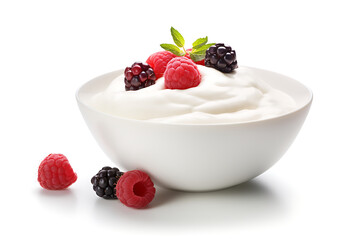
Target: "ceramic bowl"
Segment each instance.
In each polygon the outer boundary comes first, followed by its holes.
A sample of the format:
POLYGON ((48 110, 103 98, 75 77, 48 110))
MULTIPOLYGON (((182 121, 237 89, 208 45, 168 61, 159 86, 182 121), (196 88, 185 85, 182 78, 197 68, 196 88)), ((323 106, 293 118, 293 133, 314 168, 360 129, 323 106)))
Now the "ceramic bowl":
POLYGON ((183 124, 157 123, 139 120, 128 119, 110 115, 97 110, 87 104, 87 99, 96 93, 105 89, 112 80, 121 74, 121 70, 113 72, 97 77, 81 86, 76 93, 77 102, 84 119, 96 141, 108 157, 122 170, 130 170, 139 169, 147 172, 156 184, 172 189, 188 191, 205 191, 221 189, 236 185, 249 180, 263 173, 277 162, 292 144, 303 124, 310 108, 313 96, 311 91, 301 83, 289 77, 266 70, 251 68, 269 84, 291 96, 295 100, 297 107, 292 111, 283 115, 263 120, 236 123, 195 125, 183 124))

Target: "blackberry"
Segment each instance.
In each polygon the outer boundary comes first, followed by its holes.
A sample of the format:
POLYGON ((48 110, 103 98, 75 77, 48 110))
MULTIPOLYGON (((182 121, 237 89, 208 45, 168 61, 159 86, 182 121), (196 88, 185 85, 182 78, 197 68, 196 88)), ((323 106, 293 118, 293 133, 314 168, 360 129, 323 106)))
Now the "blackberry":
POLYGON ((125 88, 126 91, 133 90, 138 90, 152 85, 155 84, 156 77, 154 72, 152 68, 146 63, 139 62, 135 62, 131 67, 127 67, 124 72, 125 78, 124 76, 125 88))
POLYGON ((116 191, 115 189, 118 179, 125 173, 121 172, 117 167, 113 168, 106 166, 101 169, 96 175, 91 178, 91 182, 93 186, 93 189, 99 197, 101 197, 105 199, 117 199, 116 195, 116 191))
POLYGON ((231 47, 226 45, 222 43, 218 43, 206 49, 205 62, 205 66, 214 68, 222 72, 227 73, 231 72, 232 71, 237 68, 236 52, 231 47))

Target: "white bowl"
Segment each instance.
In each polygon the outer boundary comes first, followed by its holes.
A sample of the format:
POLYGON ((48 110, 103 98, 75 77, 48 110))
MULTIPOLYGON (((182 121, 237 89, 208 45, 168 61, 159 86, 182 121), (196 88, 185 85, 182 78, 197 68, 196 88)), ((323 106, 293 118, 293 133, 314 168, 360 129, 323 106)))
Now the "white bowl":
POLYGON ((147 172, 156 184, 173 189, 189 191, 204 191, 221 189, 245 182, 263 173, 277 162, 287 150, 294 140, 303 124, 311 105, 312 99, 312 92, 306 87, 294 79, 269 71, 251 68, 268 83, 272 86, 292 96, 297 105, 296 109, 289 113, 276 117, 263 120, 238 123, 196 125, 157 123, 123 118, 107 114, 99 111, 86 104, 86 99, 90 97, 95 93, 105 89, 114 78, 121 74, 120 70, 100 76, 86 83, 77 90, 76 96, 80 110, 92 134, 102 149, 113 162, 124 170, 130 170, 139 169, 147 172))

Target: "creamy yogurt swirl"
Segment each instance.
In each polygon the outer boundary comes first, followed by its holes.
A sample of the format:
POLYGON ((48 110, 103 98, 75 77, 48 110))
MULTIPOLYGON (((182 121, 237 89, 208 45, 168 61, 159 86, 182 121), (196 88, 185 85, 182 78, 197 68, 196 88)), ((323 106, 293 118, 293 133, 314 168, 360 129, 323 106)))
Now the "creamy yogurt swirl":
POLYGON ((164 78, 159 78, 154 85, 137 91, 125 91, 124 80, 124 76, 121 75, 114 79, 105 90, 94 95, 90 100, 89 104, 98 110, 112 115, 126 118, 156 122, 192 124, 231 123, 244 122, 269 118, 284 114, 294 109, 296 105, 294 100, 286 94, 270 86, 257 76, 255 71, 245 67, 240 67, 231 73, 225 74, 214 69, 198 65, 198 68, 202 76, 200 84, 196 87, 183 90, 177 90, 165 89, 164 84, 164 78))

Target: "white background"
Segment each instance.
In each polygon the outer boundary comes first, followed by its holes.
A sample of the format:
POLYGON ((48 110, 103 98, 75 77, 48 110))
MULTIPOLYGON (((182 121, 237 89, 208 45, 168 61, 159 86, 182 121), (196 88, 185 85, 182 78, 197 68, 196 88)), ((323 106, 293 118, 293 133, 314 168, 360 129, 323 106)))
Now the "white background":
POLYGON ((359 152, 360 24, 360 10, 355 1, 169 1, 13 1, 0 1, 0 90, 1 122, 0 126, 1 192, 1 233, 9 239, 61 239, 75 237, 86 239, 118 239, 176 237, 222 239, 226 237, 242 239, 359 239, 360 198, 359 194, 359 152), (299 135, 285 156, 272 168, 249 183, 221 191, 205 193, 193 193, 177 192, 158 188, 156 197, 147 210, 128 209, 118 201, 107 201, 96 197, 89 180, 101 167, 112 164, 98 147, 87 128, 78 110, 74 94, 79 86, 94 77, 129 65, 137 60, 144 61, 151 53, 161 50, 158 44, 171 41, 169 26, 173 26, 182 33, 189 47, 196 38, 208 36, 210 41, 230 44, 237 52, 239 64, 272 70, 298 79, 314 91, 314 100, 312 109, 299 135), (78 181, 65 191, 45 191, 37 183, 37 168, 43 158, 51 152, 65 154, 78 175, 78 181))

